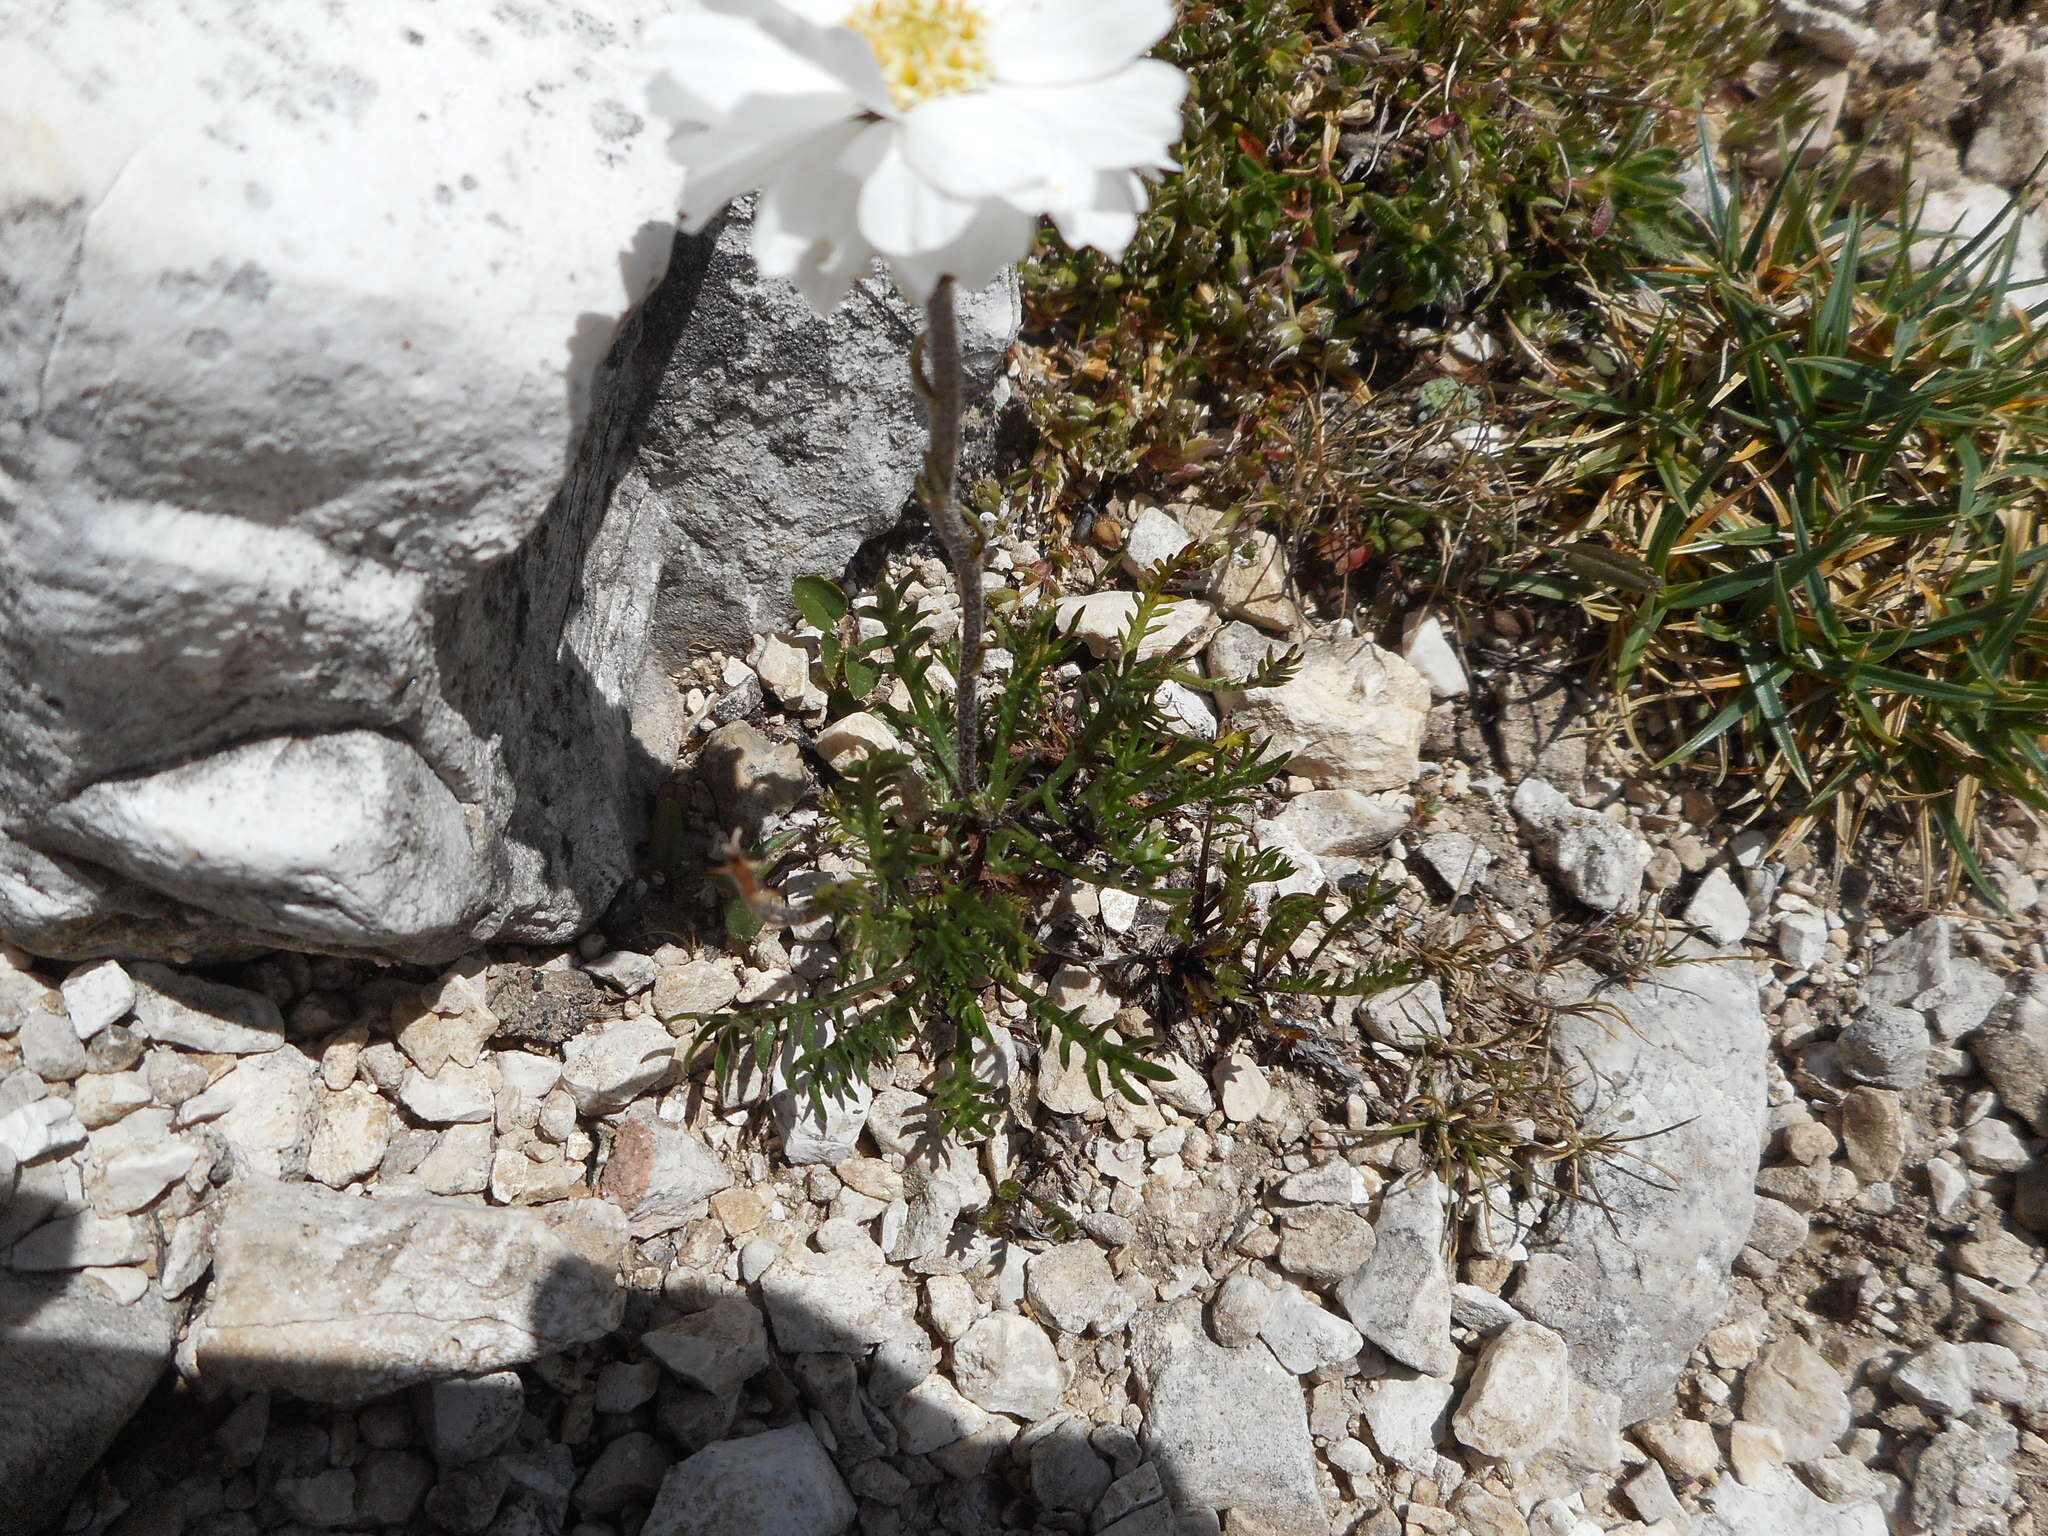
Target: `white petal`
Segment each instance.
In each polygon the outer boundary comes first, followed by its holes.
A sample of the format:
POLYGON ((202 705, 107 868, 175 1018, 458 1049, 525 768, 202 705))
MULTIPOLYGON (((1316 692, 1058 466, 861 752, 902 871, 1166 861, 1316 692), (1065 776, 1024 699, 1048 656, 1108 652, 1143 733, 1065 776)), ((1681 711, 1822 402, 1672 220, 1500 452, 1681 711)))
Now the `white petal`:
POLYGON ((1068 176, 1091 166, 1074 158, 1064 128, 1030 92, 999 88, 939 98, 919 105, 903 117, 904 152, 914 167, 930 182, 957 197, 976 198, 1002 194, 1052 176, 1068 176))
POLYGON ((864 132, 863 140, 882 134, 883 153, 865 177, 858 204, 858 222, 861 235, 887 257, 910 256, 943 248, 959 238, 975 215, 975 202, 950 196, 914 170, 902 152, 897 124, 875 123, 864 132))
POLYGON ((757 19, 781 20, 792 17, 820 25, 838 25, 854 7, 855 0, 698 0, 707 10, 757 19))
POLYGON ((865 161, 851 140, 836 153, 829 150, 792 159, 759 199, 754 214, 753 251, 763 273, 792 280, 821 315, 828 314, 872 263, 877 253, 857 234, 856 209, 862 182, 855 169, 865 161))
POLYGON ((1170 28, 1174 19, 1173 0, 1015 0, 991 16, 989 43, 991 61, 999 80, 1043 85, 1076 83, 1107 76, 1149 50, 1170 28))
POLYGON ((871 46, 863 38, 840 25, 852 7, 846 0, 703 0, 708 10, 740 20, 825 72, 861 99, 866 109, 892 117, 895 109, 871 46))
POLYGON ((1071 247, 1092 246, 1114 259, 1120 258, 1136 233, 1138 218, 1148 198, 1144 182, 1132 173, 1121 171, 1098 171, 1088 199, 1051 207, 1051 213, 1064 239, 1071 247))
POLYGON ((645 57, 650 72, 667 78, 668 87, 649 100, 667 115, 676 107, 686 105, 695 121, 717 121, 753 97, 815 96, 849 93, 850 83, 803 56, 751 21, 699 12, 667 15, 649 27, 645 57))
POLYGON ((959 239, 942 249, 922 255, 893 259, 890 266, 898 284, 908 296, 922 305, 941 276, 953 276, 963 287, 981 287, 1029 253, 1037 231, 1037 217, 992 200, 977 207, 972 223, 959 239))
POLYGON ((1141 59, 1103 80, 1072 86, 1003 87, 1001 93, 1063 134, 1074 157, 1092 168, 1173 170, 1172 148, 1183 132, 1182 106, 1189 86, 1182 71, 1160 60, 1141 59))
POLYGON ((697 232, 732 199, 768 184, 788 161, 830 155, 834 145, 841 143, 858 128, 850 118, 828 118, 821 125, 799 120, 792 124, 794 131, 770 137, 751 137, 741 133, 714 131, 677 133, 670 141, 671 151, 684 167, 684 180, 679 205, 690 232, 697 232))

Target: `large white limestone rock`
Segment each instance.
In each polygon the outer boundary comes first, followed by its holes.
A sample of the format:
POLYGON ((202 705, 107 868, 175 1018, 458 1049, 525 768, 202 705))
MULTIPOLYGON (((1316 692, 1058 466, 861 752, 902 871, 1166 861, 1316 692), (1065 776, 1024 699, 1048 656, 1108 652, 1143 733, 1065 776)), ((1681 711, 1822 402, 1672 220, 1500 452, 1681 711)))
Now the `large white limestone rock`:
MULTIPOLYGON (((796 569, 828 569, 897 514, 917 467, 919 416, 904 364, 906 311, 879 289, 823 323, 745 262, 737 233, 676 241, 677 169, 642 112, 634 42, 663 0, 531 0, 517 7, 425 9, 402 0, 282 7, 230 0, 159 6, 81 0, 0 13, 0 590, 0 693, 0 933, 46 955, 218 953, 281 945, 437 961, 491 937, 560 940, 600 912, 627 868, 642 787, 668 766, 678 722, 661 660, 691 641, 778 610, 796 569)), ((1014 288, 1001 285, 969 305, 968 341, 984 378, 1015 325, 1014 288)))

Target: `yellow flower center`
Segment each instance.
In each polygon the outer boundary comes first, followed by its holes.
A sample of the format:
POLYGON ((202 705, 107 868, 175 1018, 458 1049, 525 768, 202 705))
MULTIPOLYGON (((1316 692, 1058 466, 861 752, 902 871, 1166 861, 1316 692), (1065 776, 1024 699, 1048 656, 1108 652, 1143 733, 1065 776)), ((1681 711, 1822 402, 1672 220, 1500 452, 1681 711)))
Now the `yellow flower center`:
POLYGON ((986 82, 991 72, 987 40, 988 23, 980 11, 961 0, 867 0, 848 16, 843 24, 870 43, 895 106, 904 112, 932 99, 969 92, 986 82))

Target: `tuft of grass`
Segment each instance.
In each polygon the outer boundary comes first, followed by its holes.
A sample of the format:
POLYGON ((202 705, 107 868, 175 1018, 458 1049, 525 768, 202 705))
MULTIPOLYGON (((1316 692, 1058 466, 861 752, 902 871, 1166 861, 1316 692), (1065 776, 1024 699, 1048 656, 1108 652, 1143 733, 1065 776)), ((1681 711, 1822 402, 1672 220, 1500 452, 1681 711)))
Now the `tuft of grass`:
POLYGON ((1361 1057, 1378 1116, 1365 1138, 1413 1138, 1422 1162, 1445 1184, 1460 1219, 1447 1235, 1455 1253, 1470 1236, 1492 1251, 1500 1243, 1504 1200, 1593 1201, 1587 1175, 1595 1166, 1624 1162, 1655 1168, 1634 1144, 1653 1140, 1665 1127, 1647 1127, 1639 1133, 1590 1132, 1582 1125, 1586 1083, 1553 1046, 1554 1024, 1563 1013, 1587 1014, 1609 1029, 1631 1029, 1626 1014, 1603 997, 1608 987, 1634 984, 1666 964, 1684 963, 1678 942, 1652 914, 1512 932, 1483 907, 1469 914, 1441 914, 1387 930, 1381 964, 1436 982, 1443 1000, 1444 1030, 1398 1047, 1369 1045, 1361 1057), (1557 1002, 1557 998, 1583 994, 1580 1003, 1557 1002))
POLYGON ((1606 658, 1639 741, 1665 764, 1699 757, 1744 780, 1751 803, 1786 813, 1793 837, 1826 820, 1846 850, 1869 811, 1896 806, 1916 820, 1928 879, 1988 887, 1972 853, 1974 825, 1989 791, 2048 809, 2048 616, 2048 353, 2010 273, 2018 230, 2009 223, 1940 247, 1846 203, 1849 173, 1788 169, 1750 204, 1739 193, 1717 199, 1706 235, 1685 258, 1647 270, 1636 290, 1602 297, 1598 341, 1609 371, 1564 365, 1555 418, 1529 449, 1541 461, 1551 552, 1532 556, 1514 585, 1574 601, 1603 629, 1606 658))

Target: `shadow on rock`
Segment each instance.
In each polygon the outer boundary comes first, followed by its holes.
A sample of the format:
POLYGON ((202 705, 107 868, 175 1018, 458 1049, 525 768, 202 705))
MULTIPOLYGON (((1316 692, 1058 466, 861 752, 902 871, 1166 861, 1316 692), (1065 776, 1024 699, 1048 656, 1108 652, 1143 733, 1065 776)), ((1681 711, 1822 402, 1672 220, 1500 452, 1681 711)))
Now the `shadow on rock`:
MULTIPOLYGON (((252 1178, 232 1183, 218 1198, 210 1279, 193 1300, 111 1294, 91 1246, 102 1239, 90 1211, 64 1211, 9 1256, 46 1270, 0 1277, 0 1536, 70 1531, 251 1533, 276 1526, 525 1536, 620 1520, 647 1536, 833 1536, 853 1528, 863 1507, 891 1511, 898 1531, 1088 1528, 1157 1536, 1174 1530, 1170 1492, 1211 1499, 1232 1477, 1236 1500, 1298 1499, 1300 1480, 1257 1470, 1258 1442, 1189 1447, 1205 1464, 1163 1464, 1120 1425, 1092 1427, 1057 1408, 1068 1373, 1046 1329, 1018 1312, 987 1313, 957 1329, 947 1375, 898 1272, 859 1247, 751 1254, 736 1281, 674 1265, 651 1285, 622 1285, 621 1268, 635 1262, 625 1213, 602 1198, 495 1207, 450 1197, 356 1197, 309 1184, 252 1178)), ((1287 1386, 1263 1348, 1221 1349, 1195 1336, 1155 1351, 1167 1396, 1216 1387, 1213 1356, 1252 1361, 1276 1381, 1224 1371, 1232 1390, 1287 1386)))

